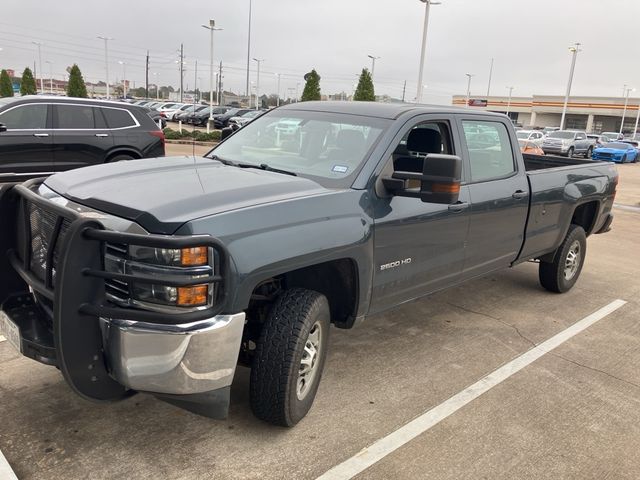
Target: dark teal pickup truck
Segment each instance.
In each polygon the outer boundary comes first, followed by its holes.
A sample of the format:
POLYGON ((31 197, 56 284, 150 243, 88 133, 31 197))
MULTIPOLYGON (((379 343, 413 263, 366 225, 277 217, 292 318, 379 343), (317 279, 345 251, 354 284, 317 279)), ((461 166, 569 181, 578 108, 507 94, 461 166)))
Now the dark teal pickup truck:
POLYGON ((143 391, 198 413, 218 418, 227 415, 230 388, 237 363, 251 367, 250 394, 253 413, 270 423, 291 426, 303 418, 312 405, 325 363, 330 325, 348 329, 370 316, 461 282, 530 260, 538 261, 540 284, 550 292, 565 292, 576 283, 584 263, 588 235, 609 231, 618 176, 614 165, 568 158, 521 156, 514 130, 507 116, 463 109, 370 103, 310 102, 274 109, 236 132, 202 158, 180 157, 139 160, 84 168, 1 188, 0 204, 0 327, 9 341, 27 357, 58 367, 71 388, 86 399, 115 400, 143 391))

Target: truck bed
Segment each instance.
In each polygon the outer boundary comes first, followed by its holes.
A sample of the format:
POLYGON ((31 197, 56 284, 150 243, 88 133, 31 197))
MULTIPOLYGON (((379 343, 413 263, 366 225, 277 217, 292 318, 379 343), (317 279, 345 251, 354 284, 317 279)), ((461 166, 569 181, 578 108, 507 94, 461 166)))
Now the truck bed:
POLYGON ((549 169, 572 166, 592 165, 602 163, 588 159, 571 158, 559 156, 548 155, 544 155, 523 154, 526 172, 529 172, 537 170, 549 169))

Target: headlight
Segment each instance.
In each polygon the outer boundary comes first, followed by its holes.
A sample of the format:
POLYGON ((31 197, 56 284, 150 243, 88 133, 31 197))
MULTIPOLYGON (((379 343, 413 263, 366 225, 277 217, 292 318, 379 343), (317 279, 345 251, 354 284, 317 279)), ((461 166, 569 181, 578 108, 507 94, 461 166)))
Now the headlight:
POLYGON ((130 245, 119 250, 107 247, 105 258, 105 271, 129 275, 140 279, 127 282, 110 281, 106 283, 108 298, 115 303, 154 309, 171 308, 193 308, 211 306, 216 296, 217 283, 198 283, 199 279, 205 281, 215 274, 216 264, 214 250, 208 247, 196 247, 177 249, 154 248, 130 245), (161 283, 152 282, 157 278, 161 283))

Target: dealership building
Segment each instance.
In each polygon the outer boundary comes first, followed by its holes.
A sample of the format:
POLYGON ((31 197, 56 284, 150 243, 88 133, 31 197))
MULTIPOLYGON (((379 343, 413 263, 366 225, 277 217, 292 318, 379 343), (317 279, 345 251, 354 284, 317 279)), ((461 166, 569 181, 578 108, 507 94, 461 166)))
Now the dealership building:
MULTIPOLYGON (((624 115, 624 132, 631 133, 634 129, 639 114, 640 98, 629 98, 625 109, 625 97, 570 97, 567 107, 565 128, 585 130, 589 133, 616 132, 620 130, 621 121, 624 115)), ((469 102, 470 108, 508 114, 513 122, 524 127, 556 127, 560 125, 564 101, 564 96, 545 96, 535 95, 531 97, 502 97, 494 96, 486 97, 472 96, 469 102)), ((467 105, 467 96, 457 95, 453 97, 453 105, 463 106, 467 105)))

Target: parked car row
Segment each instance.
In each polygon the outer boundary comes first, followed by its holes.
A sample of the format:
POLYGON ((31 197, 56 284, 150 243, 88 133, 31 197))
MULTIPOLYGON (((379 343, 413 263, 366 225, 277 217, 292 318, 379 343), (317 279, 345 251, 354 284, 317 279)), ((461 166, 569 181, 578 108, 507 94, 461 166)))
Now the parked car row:
POLYGON ((160 157, 165 155, 164 134, 144 107, 120 102, 38 95, 34 96, 0 98, 0 174, 4 177, 8 175, 14 178, 31 175, 35 173, 43 175, 89 165, 142 158, 160 157))

